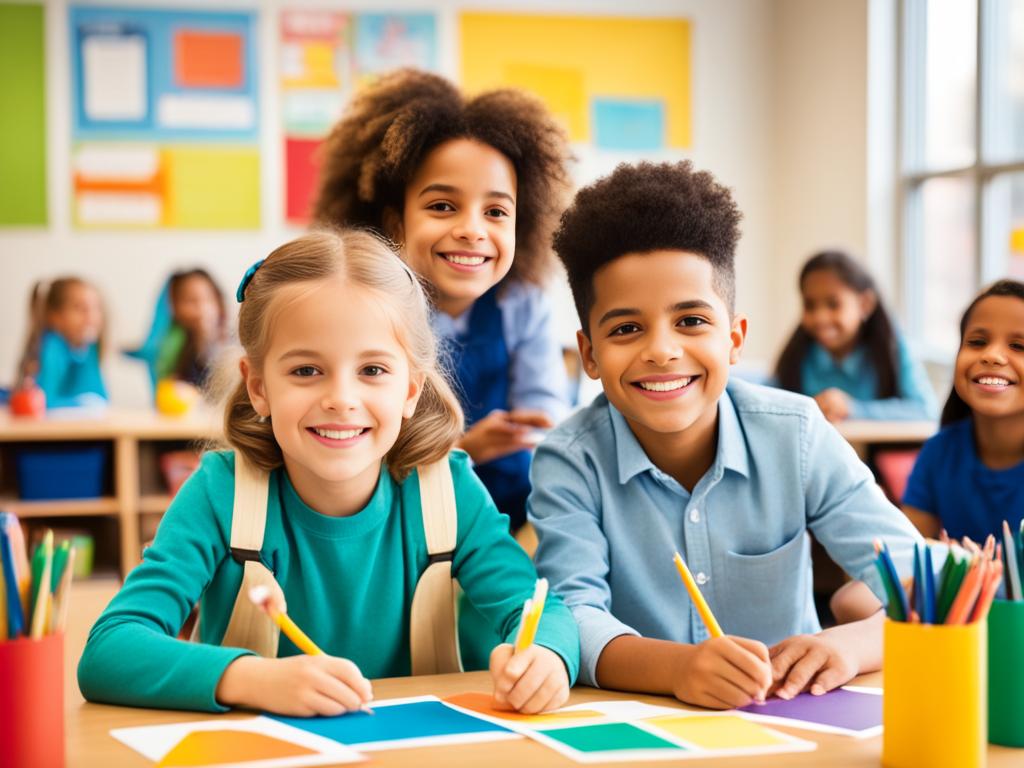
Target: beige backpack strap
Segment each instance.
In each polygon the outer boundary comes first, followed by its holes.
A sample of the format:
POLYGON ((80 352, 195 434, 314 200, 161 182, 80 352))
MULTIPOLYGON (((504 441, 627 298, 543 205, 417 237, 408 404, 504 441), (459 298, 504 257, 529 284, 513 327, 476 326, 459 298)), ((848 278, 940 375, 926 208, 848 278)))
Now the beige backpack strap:
POLYGON ((232 557, 243 566, 243 578, 228 625, 221 643, 225 646, 247 648, 264 657, 275 658, 278 650, 279 628, 249 598, 249 590, 256 586, 265 586, 270 590, 273 600, 285 610, 284 595, 273 574, 259 559, 264 539, 269 491, 269 474, 250 465, 240 453, 235 452, 235 483, 230 546, 232 557))
POLYGON ((457 537, 457 512, 453 482, 448 456, 434 463, 418 468, 422 516, 429 560, 428 565, 417 584, 411 607, 410 627, 411 670, 413 675, 450 673, 463 671, 458 641, 457 615, 458 586, 452 577, 452 564, 457 537))

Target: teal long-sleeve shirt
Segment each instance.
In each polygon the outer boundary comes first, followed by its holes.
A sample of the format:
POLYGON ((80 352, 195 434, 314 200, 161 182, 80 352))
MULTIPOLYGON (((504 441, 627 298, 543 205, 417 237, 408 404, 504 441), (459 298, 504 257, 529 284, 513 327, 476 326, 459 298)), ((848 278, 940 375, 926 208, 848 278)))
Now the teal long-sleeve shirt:
MULTIPOLYGON (((243 569, 231 557, 229 547, 234 486, 234 453, 211 451, 177 495, 163 519, 154 542, 90 632, 78 670, 79 685, 86 699, 125 705, 212 711, 225 709, 215 700, 215 689, 226 667, 247 650, 220 646, 241 582, 243 569), (193 644, 175 636, 200 597, 200 641, 193 644)), ((409 614, 416 583, 428 564, 416 472, 397 484, 384 468, 368 506, 349 518, 320 515, 301 500, 282 468, 271 472, 265 537, 261 555, 283 589, 290 615, 326 653, 353 660, 367 678, 410 674, 409 614)), ((536 573, 530 559, 509 534, 507 518, 499 513, 461 451, 450 455, 458 509, 458 535, 452 570, 470 601, 506 641, 513 641, 524 600, 533 593, 536 573)), ((564 661, 572 683, 579 667, 579 634, 573 617, 553 593, 549 598, 535 641, 557 653, 564 661)), ((296 655, 300 651, 282 634, 278 656, 296 655)))
POLYGON ((73 347, 59 334, 53 331, 46 331, 40 340, 39 365, 36 382, 45 393, 47 407, 51 408, 84 405, 97 398, 108 400, 100 368, 98 345, 94 343, 80 348, 73 347))

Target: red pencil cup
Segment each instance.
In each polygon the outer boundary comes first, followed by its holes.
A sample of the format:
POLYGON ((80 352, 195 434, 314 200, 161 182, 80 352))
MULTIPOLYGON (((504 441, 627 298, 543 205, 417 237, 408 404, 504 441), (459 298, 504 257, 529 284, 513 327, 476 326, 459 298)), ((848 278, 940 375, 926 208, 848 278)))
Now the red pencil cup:
POLYGON ((0 712, 5 713, 0 719, 0 768, 61 768, 65 765, 64 744, 63 655, 63 634, 53 634, 34 640, 24 638, 0 643, 0 712))

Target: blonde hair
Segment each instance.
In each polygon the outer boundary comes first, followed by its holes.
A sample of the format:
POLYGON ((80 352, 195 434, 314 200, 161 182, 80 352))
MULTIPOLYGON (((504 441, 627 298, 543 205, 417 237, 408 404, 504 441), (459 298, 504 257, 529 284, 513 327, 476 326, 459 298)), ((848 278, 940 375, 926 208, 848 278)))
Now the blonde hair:
MULTIPOLYGON (((22 386, 26 379, 38 377, 40 351, 43 334, 48 328, 49 318, 52 313, 60 311, 65 305, 72 290, 81 287, 93 290, 99 297, 99 291, 91 284, 78 276, 64 276, 48 282, 40 280, 34 284, 29 301, 29 328, 18 369, 16 380, 16 387, 22 386)), ((105 316, 97 342, 98 353, 102 357, 106 332, 105 316)), ((100 296, 101 310, 103 309, 100 296)))
MULTIPOLYGON (((394 319, 395 332, 408 357, 411 373, 425 376, 415 413, 403 421, 397 440, 384 458, 391 475, 400 482, 414 467, 440 460, 451 450, 463 429, 463 413, 453 390, 437 365, 437 344, 430 326, 427 298, 419 281, 385 242, 369 232, 350 229, 333 231, 318 231, 306 234, 274 250, 256 271, 246 288, 238 319, 238 337, 253 369, 261 369, 270 340, 274 300, 282 287, 340 276, 377 294, 394 319)), ((260 469, 269 471, 283 465, 283 456, 269 422, 261 419, 251 403, 244 380, 237 380, 225 401, 224 432, 227 443, 260 469)))

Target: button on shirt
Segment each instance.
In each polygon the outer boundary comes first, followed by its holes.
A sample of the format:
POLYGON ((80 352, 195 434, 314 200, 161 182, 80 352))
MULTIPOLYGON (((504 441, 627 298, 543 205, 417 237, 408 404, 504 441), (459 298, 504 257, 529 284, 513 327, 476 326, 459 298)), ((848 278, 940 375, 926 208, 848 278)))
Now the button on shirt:
POLYGON ((603 394, 552 432, 536 452, 531 474, 533 489, 527 512, 538 533, 537 568, 572 610, 582 634, 580 682, 596 686, 596 664, 607 642, 624 633, 697 644, 710 636, 686 594, 672 560, 674 550, 682 553, 724 631, 772 644, 794 634, 817 632, 820 627, 813 603, 808 531, 812 531, 829 553, 852 576, 864 580, 883 601, 885 596, 873 565, 873 537, 887 541, 901 573, 909 575, 913 543, 922 540, 902 513, 885 499, 869 471, 808 397, 734 380, 718 402, 718 443, 713 463, 691 492, 651 462, 623 417, 603 394))

